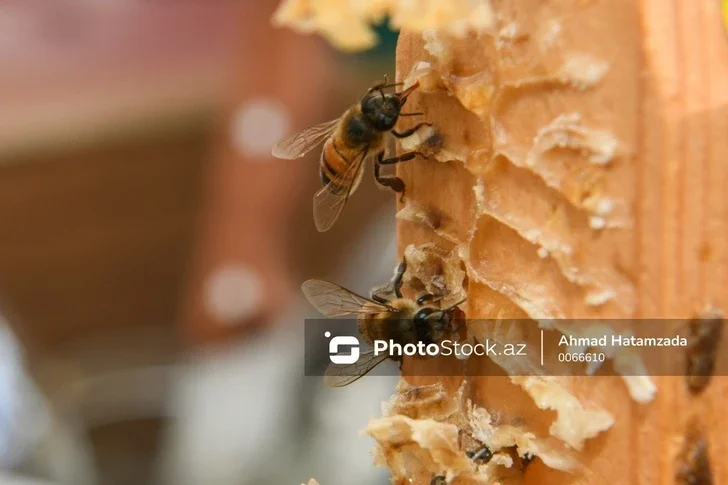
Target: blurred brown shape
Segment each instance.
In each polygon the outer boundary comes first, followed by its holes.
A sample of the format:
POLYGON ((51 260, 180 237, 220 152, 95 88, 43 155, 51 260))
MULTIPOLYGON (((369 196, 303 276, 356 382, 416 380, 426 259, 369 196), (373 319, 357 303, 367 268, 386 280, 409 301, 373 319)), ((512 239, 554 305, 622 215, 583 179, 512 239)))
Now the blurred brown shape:
POLYGON ((29 349, 47 356, 64 343, 114 330, 154 326, 171 326, 175 320, 176 304, 193 230, 193 215, 199 200, 198 181, 207 138, 205 130, 199 125, 169 133, 161 137, 144 137, 71 150, 45 157, 27 155, 3 166, 0 178, 0 219, 3 229, 0 233, 0 273, 2 294, 11 312, 11 321, 29 349))
POLYGON ((284 308, 288 300, 291 287, 289 264, 290 245, 300 243, 299 239, 292 229, 292 218, 299 203, 310 204, 301 191, 303 176, 315 173, 315 164, 298 161, 283 161, 275 159, 268 153, 241 154, 231 143, 232 117, 242 105, 252 100, 274 100, 287 109, 291 119, 290 129, 297 129, 320 122, 323 111, 329 103, 325 93, 331 81, 321 41, 273 28, 270 24, 270 17, 277 2, 244 3, 239 14, 244 21, 240 34, 237 58, 239 62, 236 87, 227 104, 225 122, 218 136, 216 152, 207 174, 204 196, 205 204, 187 299, 183 306, 189 330, 194 341, 217 340, 237 333, 248 325, 259 325, 284 308), (237 312, 234 307, 228 320, 210 310, 210 284, 217 271, 236 270, 249 275, 252 280, 247 286, 243 276, 239 288, 232 287, 224 297, 234 300, 237 291, 241 300, 247 298, 251 301, 237 312))
MULTIPOLYGON (((200 202, 200 183, 221 95, 230 84, 231 39, 237 25, 236 2, 224 0, 213 2, 43 2, 30 0, 4 2, 0 8, 0 106, 0 283, 0 294, 9 323, 29 353, 29 364, 53 408, 61 413, 60 420, 83 426, 88 425, 86 411, 108 419, 107 425, 126 418, 118 409, 106 410, 94 404, 99 397, 82 392, 89 376, 104 384, 108 373, 134 366, 152 366, 169 362, 175 355, 179 302, 200 202)), ((96 441, 102 482, 118 471, 126 456, 108 432, 106 439, 96 441)), ((152 461, 155 418, 139 425, 143 429, 127 452, 148 443, 148 460, 152 461)), ((162 412, 163 401, 149 402, 149 417, 162 412)), ((141 464, 127 474, 144 473, 141 464)), ((126 394, 134 399, 133 384, 126 394)))
POLYGON ((0 23, 0 61, 4 67, 0 79, 0 159, 2 166, 0 205, 0 290, 11 314, 11 323, 27 347, 47 357, 58 346, 77 337, 130 327, 173 326, 178 296, 192 235, 200 175, 210 135, 210 116, 225 85, 231 50, 229 41, 235 26, 235 2, 185 3, 172 7, 164 2, 125 3, 121 2, 87 3, 3 2, 0 23))

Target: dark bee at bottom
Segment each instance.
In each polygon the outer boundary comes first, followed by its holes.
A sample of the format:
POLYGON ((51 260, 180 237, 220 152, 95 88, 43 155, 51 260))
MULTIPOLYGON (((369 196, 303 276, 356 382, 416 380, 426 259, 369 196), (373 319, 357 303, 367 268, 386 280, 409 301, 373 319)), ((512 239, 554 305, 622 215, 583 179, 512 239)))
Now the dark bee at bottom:
MULTIPOLYGON (((372 346, 375 340, 391 341, 402 346, 421 343, 427 344, 440 342, 445 336, 455 333, 452 324, 453 316, 463 300, 443 309, 439 307, 437 295, 425 294, 414 300, 403 297, 401 291, 403 276, 407 266, 405 261, 399 267, 391 285, 374 290, 370 299, 366 298, 336 284, 320 280, 309 280, 303 283, 302 289, 309 302, 326 317, 334 318, 349 314, 358 315, 358 329, 364 340, 372 346)), ((402 362, 400 357, 370 351, 363 354, 356 363, 341 367, 330 367, 324 380, 327 385, 337 387, 348 385, 369 372, 380 363, 389 358, 402 362)))

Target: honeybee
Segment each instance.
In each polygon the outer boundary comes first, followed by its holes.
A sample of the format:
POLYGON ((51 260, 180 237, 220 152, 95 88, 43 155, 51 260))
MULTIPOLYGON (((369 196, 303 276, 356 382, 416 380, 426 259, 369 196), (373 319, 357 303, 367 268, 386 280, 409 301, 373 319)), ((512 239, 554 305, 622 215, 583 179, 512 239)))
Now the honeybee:
MULTIPOLYGON (((373 346, 375 340, 391 340, 401 345, 423 343, 437 343, 448 334, 454 333, 451 324, 452 317, 458 306, 466 300, 462 300, 447 308, 441 310, 434 302, 438 297, 425 293, 415 300, 404 298, 401 292, 403 275, 406 269, 406 263, 401 263, 390 287, 383 287, 372 292, 371 300, 331 282, 312 279, 303 283, 302 289, 309 302, 326 317, 335 318, 350 314, 358 315, 358 328, 361 335, 366 342, 373 346)), ((332 387, 342 387, 350 384, 369 372, 388 357, 401 362, 401 357, 384 354, 376 355, 373 350, 361 355, 357 362, 343 366, 329 366, 324 379, 325 384, 332 387)))
POLYGON ((398 138, 407 138, 429 123, 419 123, 410 129, 398 133, 394 128, 400 116, 415 116, 423 113, 400 113, 409 95, 418 87, 419 82, 399 93, 384 94, 384 89, 397 86, 403 83, 389 83, 386 75, 383 83, 374 84, 361 99, 360 103, 352 106, 339 118, 303 130, 280 140, 272 150, 272 156, 283 159, 295 159, 301 157, 324 141, 319 166, 319 171, 323 188, 315 193, 313 203, 314 221, 318 230, 322 232, 329 230, 340 215, 347 200, 360 184, 363 174, 363 167, 368 159, 374 159, 374 179, 381 185, 403 194, 405 189, 403 181, 397 177, 381 175, 379 167, 412 159, 421 152, 414 151, 390 158, 384 158, 386 135, 390 134, 398 138))

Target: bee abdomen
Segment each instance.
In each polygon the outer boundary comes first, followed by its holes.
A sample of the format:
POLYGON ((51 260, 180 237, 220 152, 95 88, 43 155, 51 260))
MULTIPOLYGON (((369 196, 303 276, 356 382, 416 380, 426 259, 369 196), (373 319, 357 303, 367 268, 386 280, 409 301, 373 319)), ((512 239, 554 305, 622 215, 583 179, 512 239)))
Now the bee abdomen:
MULTIPOLYGON (((354 192, 361 181, 364 170, 360 170, 356 173, 351 173, 343 179, 338 178, 350 168, 350 164, 354 161, 347 158, 347 152, 338 147, 334 138, 325 145, 321 155, 319 171, 321 182, 331 192, 338 195, 354 192)), ((357 157, 361 154, 357 152, 357 157)))
MULTIPOLYGON (((324 186, 330 185, 335 178, 340 174, 345 172, 348 165, 348 163, 344 156, 336 146, 334 141, 329 141, 324 147, 321 156, 320 165, 319 169, 321 181, 324 186)), ((345 189, 337 184, 336 186, 328 187, 335 192, 344 190, 345 189)))

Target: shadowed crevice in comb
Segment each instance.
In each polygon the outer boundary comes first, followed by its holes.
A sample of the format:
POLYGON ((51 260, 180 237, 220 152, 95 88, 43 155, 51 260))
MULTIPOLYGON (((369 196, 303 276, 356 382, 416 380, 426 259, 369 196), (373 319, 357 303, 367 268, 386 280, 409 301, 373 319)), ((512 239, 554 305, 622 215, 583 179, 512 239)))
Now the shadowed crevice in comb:
POLYGON ((708 452, 708 444, 699 428, 694 424, 690 424, 688 431, 685 437, 682 450, 678 458, 675 481, 676 485, 713 485, 713 481, 711 467, 708 452))
POLYGON ((718 347, 721 340, 722 330, 724 321, 719 311, 705 311, 701 317, 689 321, 689 343, 686 356, 686 381, 689 389, 694 395, 702 392, 709 383, 714 370, 718 347))

